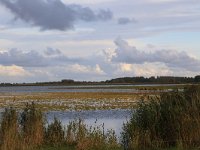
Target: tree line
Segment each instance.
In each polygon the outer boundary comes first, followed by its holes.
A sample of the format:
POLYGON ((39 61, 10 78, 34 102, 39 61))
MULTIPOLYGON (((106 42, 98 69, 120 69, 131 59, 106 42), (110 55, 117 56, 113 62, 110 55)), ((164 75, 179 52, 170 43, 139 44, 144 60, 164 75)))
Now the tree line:
POLYGON ((153 77, 155 76, 149 77, 145 77, 141 76, 135 77, 122 77, 104 81, 77 81, 70 79, 64 79, 60 81, 46 82, 25 83, 0 83, 0 86, 52 86, 71 85, 91 85, 116 84, 186 84, 190 83, 192 84, 196 83, 200 83, 200 75, 198 75, 194 77, 185 77, 167 76, 161 76, 153 77))

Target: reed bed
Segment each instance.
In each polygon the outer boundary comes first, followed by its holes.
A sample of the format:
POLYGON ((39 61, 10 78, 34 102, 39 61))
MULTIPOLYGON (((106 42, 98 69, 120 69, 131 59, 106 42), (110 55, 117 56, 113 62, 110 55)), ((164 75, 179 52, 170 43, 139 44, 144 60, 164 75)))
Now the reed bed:
POLYGON ((168 93, 161 94, 159 97, 150 99, 149 101, 141 101, 138 103, 138 107, 133 114, 131 119, 124 125, 122 135, 122 142, 125 150, 132 150, 157 149, 172 148, 181 149, 185 149, 200 148, 200 86, 192 86, 187 88, 182 92, 178 91, 178 90, 168 93))
POLYGON ((118 143, 117 138, 114 131, 112 130, 105 131, 103 126, 93 127, 89 127, 81 120, 76 120, 69 123, 67 127, 63 127, 60 121, 56 117, 50 125, 46 125, 44 116, 40 110, 36 108, 34 103, 30 105, 27 105, 21 113, 18 113, 15 109, 11 108, 5 109, 2 115, 0 130, 0 150, 39 150, 52 148, 53 149, 61 149, 63 148, 71 150, 114 150, 121 149, 121 145, 118 143))

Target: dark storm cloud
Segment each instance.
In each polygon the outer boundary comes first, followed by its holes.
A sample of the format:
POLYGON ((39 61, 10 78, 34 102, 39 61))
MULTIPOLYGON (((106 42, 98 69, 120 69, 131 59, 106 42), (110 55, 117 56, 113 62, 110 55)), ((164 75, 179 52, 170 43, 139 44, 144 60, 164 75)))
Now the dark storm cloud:
POLYGON ((130 23, 134 23, 138 22, 134 19, 131 19, 126 17, 122 17, 118 19, 118 24, 123 25, 125 25, 130 23))
POLYGON ((167 50, 156 50, 152 52, 147 52, 138 50, 136 47, 132 46, 131 46, 125 41, 120 38, 119 38, 115 40, 115 43, 117 47, 115 51, 116 52, 116 56, 112 58, 112 61, 119 62, 127 63, 132 64, 144 64, 145 62, 150 63, 154 63, 158 62, 163 63, 167 66, 173 68, 181 68, 185 69, 189 71, 199 71, 200 69, 200 60, 197 59, 192 57, 187 53, 183 51, 167 50))
POLYGON ((91 8, 73 4, 67 5, 62 2, 63 1, 57 0, 14 0, 16 1, 10 0, 0 0, 0 2, 10 10, 15 16, 18 20, 18 18, 35 26, 39 26, 42 30, 66 30, 73 29, 76 21, 87 21, 85 22, 94 21, 106 21, 112 19, 113 14, 112 13, 109 9, 107 10, 101 9, 97 12, 94 12, 91 8))

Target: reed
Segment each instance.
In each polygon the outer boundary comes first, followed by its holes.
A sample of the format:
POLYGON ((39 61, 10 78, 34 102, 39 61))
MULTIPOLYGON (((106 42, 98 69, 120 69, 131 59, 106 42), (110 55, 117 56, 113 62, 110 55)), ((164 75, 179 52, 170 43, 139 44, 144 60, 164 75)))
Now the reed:
POLYGON ((49 125, 48 126, 45 133, 45 141, 47 145, 56 146, 60 146, 64 144, 65 139, 64 135, 65 133, 60 121, 56 118, 54 118, 54 122, 49 125))
POLYGON ((21 138, 19 133, 18 130, 19 127, 18 122, 17 114, 16 110, 12 109, 13 108, 8 108, 7 110, 6 108, 2 115, 2 117, 0 129, 0 148, 3 150, 20 150, 21 146, 20 139, 21 138))
POLYGON ((156 98, 151 98, 148 102, 140 101, 137 108, 133 114, 132 118, 124 125, 122 135, 122 141, 124 148, 129 150, 136 149, 157 149, 175 147, 179 149, 195 148, 200 146, 200 86, 192 86, 187 88, 182 92, 177 90, 172 92, 161 94, 161 96, 156 98))
POLYGON ((23 111, 21 113, 17 113, 16 109, 10 108, 6 109, 2 116, 1 124, 0 129, 0 146, 1 150, 32 150, 41 149, 39 150, 46 149, 61 149, 84 150, 112 150, 121 148, 119 142, 118 144, 117 138, 114 131, 104 131, 104 127, 88 127, 81 119, 72 121, 68 124, 66 128, 62 126, 62 124, 59 120, 55 118, 51 124, 47 125, 45 123, 45 119, 41 111, 35 107, 34 103, 30 104, 27 104, 23 111))
POLYGON ((34 103, 31 104, 27 104, 27 105, 24 109, 20 116, 20 125, 22 129, 21 128, 21 133, 23 137, 24 146, 25 145, 27 145, 27 149, 32 149, 36 147, 41 146, 44 142, 45 124, 44 118, 42 113, 38 108, 37 110, 34 103))

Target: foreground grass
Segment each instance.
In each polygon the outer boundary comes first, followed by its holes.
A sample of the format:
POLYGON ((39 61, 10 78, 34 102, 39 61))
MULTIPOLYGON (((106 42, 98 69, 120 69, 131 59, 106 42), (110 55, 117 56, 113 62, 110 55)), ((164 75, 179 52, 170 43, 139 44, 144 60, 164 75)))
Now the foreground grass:
POLYGON ((103 126, 88 127, 82 120, 75 120, 69 123, 67 127, 63 127, 60 121, 55 118, 51 124, 47 125, 45 123, 45 119, 41 111, 36 108, 34 104, 30 105, 27 105, 19 115, 15 109, 11 108, 6 109, 3 113, 0 128, 0 150, 18 150, 55 149, 89 150, 120 150, 122 146, 118 143, 117 138, 115 131, 111 130, 105 131, 103 126))
POLYGON ((160 149, 172 147, 176 147, 177 150, 187 149, 191 150, 200 147, 200 86, 192 86, 192 87, 185 89, 184 92, 175 91, 173 92, 163 94, 162 93, 160 97, 151 99, 145 102, 143 101, 139 102, 138 107, 132 117, 130 121, 125 124, 122 135, 122 139, 124 146, 127 150, 132 150, 137 149, 141 150, 146 149, 160 149))
MULTIPOLYGON (((75 150, 75 148, 71 147, 64 147, 66 146, 60 147, 53 147, 45 146, 47 147, 43 147, 36 150, 75 150)), ((156 150, 181 150, 178 148, 166 148, 168 149, 164 148, 163 149, 161 148, 156 150)), ((199 150, 199 148, 195 148, 197 149, 193 148, 195 149, 188 148, 190 149, 183 149, 186 150, 199 150)), ((115 149, 118 150, 123 150, 123 148, 119 148, 121 149, 115 149)), ((142 149, 145 150, 153 150, 151 149, 142 149)))
POLYGON ((63 146, 59 147, 47 146, 43 146, 43 147, 36 149, 39 150, 75 150, 75 147, 71 146, 63 146))

